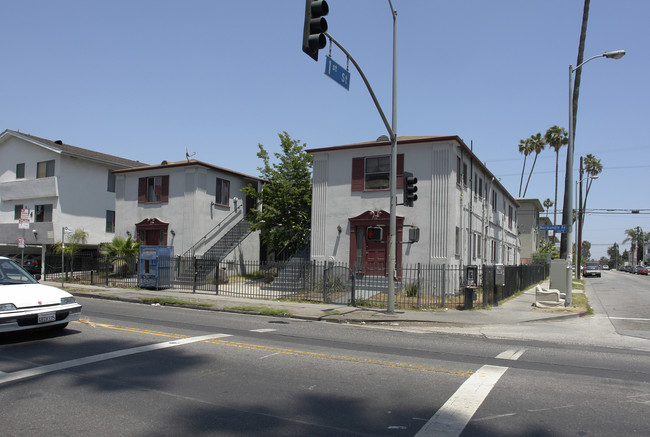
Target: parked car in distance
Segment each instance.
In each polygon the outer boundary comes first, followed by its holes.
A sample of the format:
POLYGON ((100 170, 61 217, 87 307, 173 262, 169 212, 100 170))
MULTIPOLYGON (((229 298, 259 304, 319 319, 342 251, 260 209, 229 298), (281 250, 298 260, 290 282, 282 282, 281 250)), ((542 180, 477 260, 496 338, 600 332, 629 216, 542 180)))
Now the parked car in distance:
POLYGON ((78 320, 81 314, 82 307, 71 294, 57 288, 40 284, 37 280, 40 276, 34 277, 9 258, 0 257, 0 333, 40 328, 53 328, 64 329, 70 321, 78 320))
POLYGON ((41 274, 40 263, 40 257, 33 255, 25 255, 23 258, 23 267, 28 273, 32 274, 41 274))
POLYGON ((637 274, 644 275, 648 275, 648 270, 646 267, 638 265, 638 266, 635 267, 635 273, 637 274))
POLYGON ((610 269, 609 265, 605 264, 603 265, 602 266, 602 270, 610 270, 610 269))
POLYGON ((597 262, 587 262, 584 267, 583 275, 584 277, 591 276, 601 277, 601 273, 600 264, 597 262))

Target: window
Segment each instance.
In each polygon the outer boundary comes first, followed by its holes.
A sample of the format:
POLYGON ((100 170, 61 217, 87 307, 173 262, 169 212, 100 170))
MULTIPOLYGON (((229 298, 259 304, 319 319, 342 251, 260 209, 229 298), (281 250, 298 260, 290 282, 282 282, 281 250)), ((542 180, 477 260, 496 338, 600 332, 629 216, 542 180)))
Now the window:
POLYGON ((513 217, 514 215, 513 208, 510 204, 508 207, 508 224, 509 228, 512 228, 513 226, 513 217))
POLYGON ((21 217, 21 212, 23 208, 23 206, 22 204, 18 204, 16 205, 15 206, 14 215, 14 219, 18 221, 21 217))
POLYGON ((115 211, 107 210, 106 211, 106 232, 111 233, 115 233, 115 211))
POLYGON ((217 178, 216 181, 216 192, 215 203, 219 205, 229 206, 229 199, 230 181, 225 179, 217 178))
POLYGON ((37 178, 51 177, 55 175, 55 163, 54 159, 49 161, 43 161, 37 163, 37 178))
POLYGON ((19 163, 17 164, 16 165, 16 179, 23 179, 25 176, 25 164, 23 163, 19 163))
POLYGON ((47 204, 43 205, 36 205, 35 210, 35 222, 52 222, 52 204, 47 204))
POLYGON ((479 180, 478 193, 478 195, 482 200, 483 196, 483 180, 481 177, 479 180))
POLYGON ((367 157, 365 163, 365 190, 372 190, 389 189, 390 161, 390 156, 382 156, 380 157, 367 157))
POLYGON ((457 170, 456 168, 457 174, 457 178, 456 182, 460 185, 462 180, 461 161, 461 158, 459 157, 457 157, 457 170))
POLYGON ((468 177, 467 172, 468 172, 466 163, 463 163, 463 185, 466 186, 467 186, 468 182, 468 177))
POLYGON ((459 227, 456 227, 455 234, 455 255, 459 256, 460 254, 460 235, 461 235, 459 227))
MULTIPOLYGON (((352 167, 351 190, 353 192, 362 191, 389 190, 390 165, 390 156, 386 156, 364 157, 352 158, 352 167)), ((396 184, 396 189, 403 189, 404 158, 404 154, 397 154, 396 184)))
POLYGON ((492 196, 491 203, 492 209, 495 213, 497 210, 497 194, 496 190, 492 190, 492 196))
POLYGON ((481 249, 481 235, 477 233, 476 250, 477 254, 477 258, 482 258, 481 249))
POLYGON ((138 204, 147 203, 161 203, 168 202, 169 196, 169 175, 159 176, 139 178, 138 191, 138 204))
POLYGON ((497 262, 497 242, 494 240, 492 240, 491 243, 491 262, 497 262))
POLYGON ((115 187, 116 179, 115 174, 113 174, 111 170, 108 170, 107 190, 109 192, 113 192, 114 194, 116 190, 115 187))
POLYGON ((478 196, 478 176, 476 172, 474 175, 474 195, 477 196, 478 196))

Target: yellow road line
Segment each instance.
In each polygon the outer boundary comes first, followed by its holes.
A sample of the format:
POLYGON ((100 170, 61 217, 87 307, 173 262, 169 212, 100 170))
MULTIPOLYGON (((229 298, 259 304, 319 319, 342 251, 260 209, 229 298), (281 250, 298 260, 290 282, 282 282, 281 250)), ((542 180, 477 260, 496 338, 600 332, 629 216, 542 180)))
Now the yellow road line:
MULTIPOLYGON (((342 355, 328 354, 275 347, 224 340, 204 340, 203 342, 226 346, 293 356, 341 361, 363 364, 376 365, 385 367, 398 368, 426 372, 441 373, 459 376, 468 377, 474 374, 474 371, 453 369, 388 361, 355 357, 342 355)), ((188 338, 191 336, 143 329, 99 323, 89 323, 85 321, 75 323, 89 324, 94 327, 98 327, 128 332, 179 339, 188 338)))

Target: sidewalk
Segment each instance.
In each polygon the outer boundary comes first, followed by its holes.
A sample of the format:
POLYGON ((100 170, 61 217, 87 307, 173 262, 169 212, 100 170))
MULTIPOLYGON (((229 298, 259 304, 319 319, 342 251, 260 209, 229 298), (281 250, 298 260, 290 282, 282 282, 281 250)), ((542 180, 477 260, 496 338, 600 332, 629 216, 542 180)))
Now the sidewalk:
MULTIPOLYGON (((480 336, 493 339, 530 340, 548 341, 558 343, 624 348, 650 351, 650 341, 617 334, 602 308, 594 308, 596 314, 589 316, 575 312, 541 309, 533 307, 535 296, 534 288, 496 307, 463 311, 453 309, 430 311, 406 310, 396 309, 393 314, 387 313, 385 309, 359 308, 336 304, 321 304, 252 299, 186 291, 109 288, 98 286, 67 284, 65 289, 76 296, 107 299, 141 303, 158 298, 165 298, 194 303, 181 305, 204 310, 259 314, 256 308, 266 308, 286 311, 285 317, 303 320, 355 324, 416 333, 449 333, 480 336)), ((42 283, 60 288, 62 284, 55 282, 42 283)), ((589 298, 590 291, 588 285, 586 291, 590 303, 598 300, 589 298)), ((548 288, 548 280, 541 287, 548 288)))

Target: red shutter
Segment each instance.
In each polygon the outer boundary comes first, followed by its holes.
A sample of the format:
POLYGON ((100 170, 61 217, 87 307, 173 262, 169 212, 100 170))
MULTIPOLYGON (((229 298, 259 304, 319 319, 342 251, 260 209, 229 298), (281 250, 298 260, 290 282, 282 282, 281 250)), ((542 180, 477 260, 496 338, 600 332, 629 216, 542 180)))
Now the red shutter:
POLYGON ((143 178, 139 178, 138 183, 138 203, 146 203, 146 195, 147 179, 148 178, 144 177, 143 178))
POLYGON ((396 184, 396 188, 399 189, 403 189, 403 185, 404 163, 404 154, 398 154, 397 157, 397 167, 396 178, 397 176, 396 184))
POLYGON ((365 161, 363 157, 358 158, 353 158, 352 163, 351 192, 359 191, 363 191, 364 187, 364 175, 365 171, 364 167, 365 161))
POLYGON ((162 183, 160 201, 163 202, 168 202, 169 198, 169 175, 164 175, 166 176, 162 176, 162 183))

